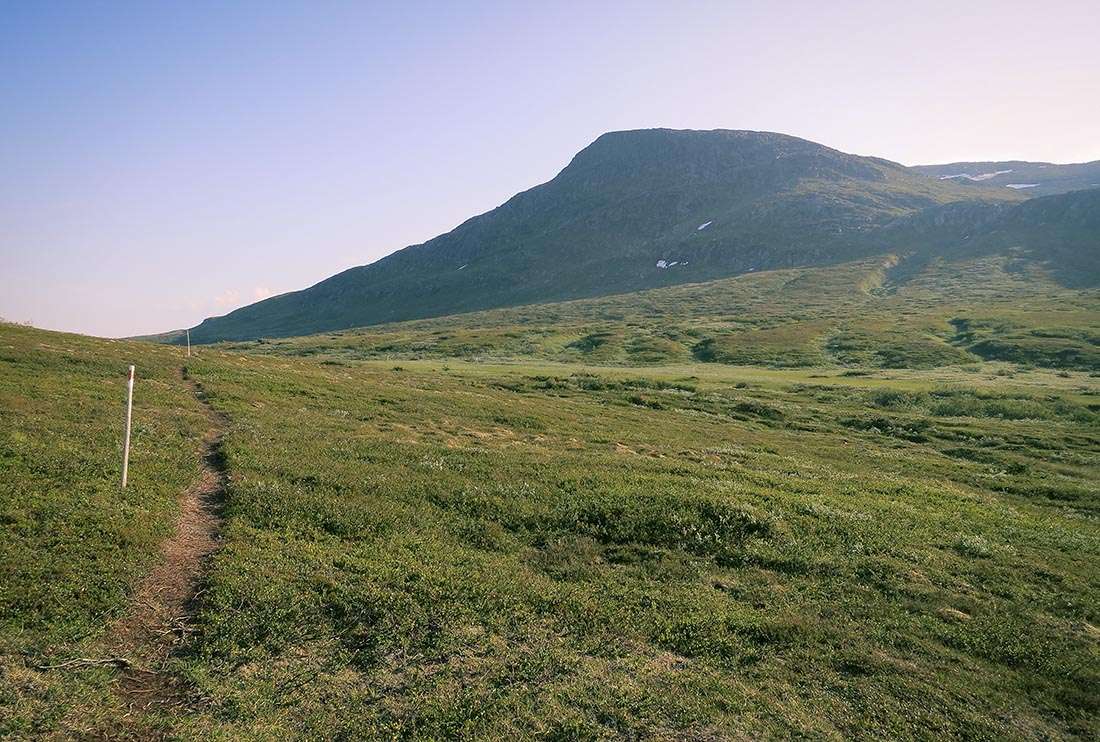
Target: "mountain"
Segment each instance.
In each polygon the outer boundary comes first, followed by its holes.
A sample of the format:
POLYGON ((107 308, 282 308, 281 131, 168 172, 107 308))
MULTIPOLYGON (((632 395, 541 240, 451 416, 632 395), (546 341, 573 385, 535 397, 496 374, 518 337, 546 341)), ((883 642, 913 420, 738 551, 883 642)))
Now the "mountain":
POLYGON ((192 330, 192 343, 285 336, 500 307, 596 296, 712 279, 758 270, 833 263, 883 250, 876 237, 885 227, 924 210, 954 202, 1020 202, 1025 197, 1011 189, 936 179, 884 159, 851 155, 812 142, 781 134, 746 131, 679 131, 660 129, 608 133, 581 151, 553 180, 517 195, 498 208, 469 220, 450 232, 367 265, 345 271, 307 289, 274 297, 204 322, 192 330))
POLYGON ((939 165, 915 166, 913 171, 944 181, 952 181, 964 186, 1003 187, 1016 190, 1029 196, 1042 196, 1100 187, 1100 160, 1077 164, 1058 164, 1043 162, 1009 161, 997 162, 961 162, 939 165))

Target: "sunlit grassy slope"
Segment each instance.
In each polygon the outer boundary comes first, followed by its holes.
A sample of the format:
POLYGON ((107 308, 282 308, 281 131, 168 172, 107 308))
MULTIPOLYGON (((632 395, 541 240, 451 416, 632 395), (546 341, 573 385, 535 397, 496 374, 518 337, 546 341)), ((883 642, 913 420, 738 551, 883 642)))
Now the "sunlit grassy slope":
MULTIPOLYGON (((1065 290, 1005 258, 911 266, 885 257, 818 271, 791 270, 597 300, 482 313, 291 340, 203 350, 187 367, 230 421, 224 449, 230 482, 222 547, 209 568, 199 603, 198 633, 172 664, 195 688, 193 708, 166 712, 152 722, 171 736, 238 738, 684 738, 839 737, 1095 738, 1100 732, 1100 434, 1096 293, 1065 290)), ((122 345, 3 327, 4 465, 48 401, 31 379, 66 379, 87 418, 59 420, 51 436, 81 435, 86 449, 101 456, 104 494, 117 445, 118 373, 127 356, 142 353, 164 369, 161 403, 137 419, 179 420, 176 437, 156 436, 161 446, 163 479, 178 484, 194 454, 193 408, 171 366, 185 363, 176 349, 122 345), (78 360, 94 350, 104 365, 78 360)), ((19 628, 30 599, 6 603, 0 715, 16 733, 110 731, 109 669, 35 671, 33 665, 85 652, 79 632, 65 633, 77 610, 83 632, 122 607, 127 596, 116 589, 93 611, 76 601, 44 607, 32 633, 19 628)), ((77 533, 48 536, 29 519, 6 564, 28 575, 79 540, 98 570, 131 563, 127 550, 77 533)), ((6 530, 29 482, 65 508, 53 529, 75 527, 90 506, 69 490, 65 476, 28 453, 3 506, 6 530)), ((90 577, 77 570, 57 575, 55 588, 77 596, 90 577)), ((146 538, 164 530, 157 515, 146 538)))
POLYGON ((959 260, 902 260, 886 255, 828 268, 791 269, 597 299, 490 311, 297 338, 255 341, 225 346, 234 350, 305 356, 322 356, 331 361, 376 358, 533 358, 558 361, 646 366, 697 361, 741 365, 907 368, 930 368, 988 360, 1002 360, 1047 367, 1100 370, 1099 291, 1064 289, 1033 264, 1008 254, 959 260))

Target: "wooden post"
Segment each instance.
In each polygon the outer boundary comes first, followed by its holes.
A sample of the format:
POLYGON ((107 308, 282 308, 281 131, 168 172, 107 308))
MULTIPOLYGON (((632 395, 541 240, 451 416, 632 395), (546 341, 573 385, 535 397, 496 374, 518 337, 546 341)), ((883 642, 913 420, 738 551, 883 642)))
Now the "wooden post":
POLYGON ((129 366, 128 387, 128 394, 126 418, 124 453, 122 473, 122 488, 126 488, 128 471, 128 463, 131 433, 132 407, 135 367, 131 365, 129 366))
POLYGON ((187 343, 187 357, 191 357, 191 349, 190 344, 189 327, 186 331, 187 343))

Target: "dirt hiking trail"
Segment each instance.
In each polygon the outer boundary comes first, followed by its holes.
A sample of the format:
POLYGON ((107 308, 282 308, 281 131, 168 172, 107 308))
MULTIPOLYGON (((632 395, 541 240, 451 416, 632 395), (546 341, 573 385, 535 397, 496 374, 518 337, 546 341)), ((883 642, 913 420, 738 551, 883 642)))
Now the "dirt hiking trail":
MULTIPOLYGON (((136 586, 127 612, 110 626, 103 645, 121 669, 117 692, 127 709, 123 727, 139 724, 142 713, 189 705, 189 693, 185 683, 165 670, 172 652, 185 642, 192 628, 191 618, 199 584, 208 557, 217 549, 221 519, 219 515, 227 482, 221 445, 227 420, 211 407, 201 385, 189 377, 184 367, 180 375, 206 409, 208 428, 204 435, 200 478, 181 494, 179 514, 172 534, 161 546, 162 560, 136 586)), ((158 736, 144 733, 132 728, 140 736, 158 736)))

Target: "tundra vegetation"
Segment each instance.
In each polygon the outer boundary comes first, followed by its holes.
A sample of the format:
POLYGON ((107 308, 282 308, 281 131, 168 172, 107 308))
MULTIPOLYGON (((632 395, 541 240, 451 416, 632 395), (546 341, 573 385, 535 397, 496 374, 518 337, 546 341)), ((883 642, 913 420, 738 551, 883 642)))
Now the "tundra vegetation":
POLYGON ((912 266, 886 255, 826 268, 784 270, 597 299, 483 312, 305 337, 204 347, 190 360, 170 346, 89 339, 10 325, 0 326, 0 737, 93 736, 116 733, 128 714, 117 694, 118 667, 59 664, 94 653, 173 526, 176 496, 198 472, 205 413, 181 375, 182 365, 227 421, 223 446, 228 481, 219 549, 206 568, 188 632, 166 668, 188 687, 187 702, 128 712, 130 732, 178 737, 653 738, 861 737, 1092 738, 1100 737, 1100 306, 1096 290, 1062 288, 1035 263, 990 256, 912 266), (118 490, 124 370, 139 367, 130 488, 118 490))

